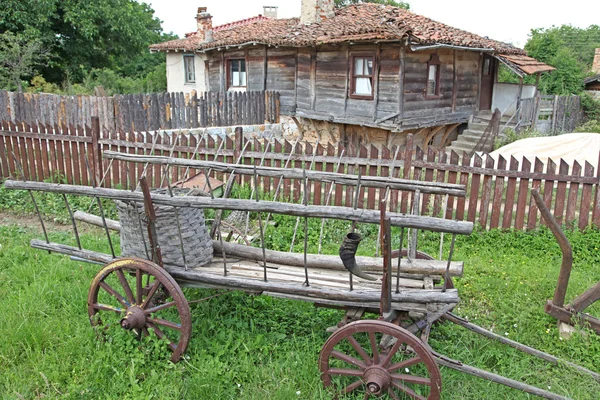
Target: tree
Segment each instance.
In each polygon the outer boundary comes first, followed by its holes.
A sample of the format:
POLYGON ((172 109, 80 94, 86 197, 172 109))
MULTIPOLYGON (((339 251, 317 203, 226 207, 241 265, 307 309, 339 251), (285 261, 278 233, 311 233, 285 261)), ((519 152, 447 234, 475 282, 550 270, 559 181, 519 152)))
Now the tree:
POLYGON ((367 3, 373 3, 393 6, 402 8, 408 10, 410 9, 410 5, 404 2, 391 0, 335 0, 335 4, 337 8, 343 7, 354 4, 367 3))
POLYGON ((8 31, 0 34, 0 84, 11 89, 23 90, 22 79, 32 77, 38 65, 45 59, 47 55, 42 43, 39 39, 27 39, 25 35, 15 33, 8 31))
POLYGON ((17 34, 23 34, 45 46, 54 56, 51 62, 42 69, 42 75, 50 82, 61 83, 66 77, 79 83, 90 70, 108 68, 124 74, 141 76, 153 70, 155 66, 163 61, 162 55, 150 55, 146 46, 150 44, 173 38, 162 34, 161 22, 154 15, 153 9, 147 3, 139 3, 134 0, 96 0, 91 2, 86 0, 4 0, 0 12, 0 32, 11 31, 17 34))

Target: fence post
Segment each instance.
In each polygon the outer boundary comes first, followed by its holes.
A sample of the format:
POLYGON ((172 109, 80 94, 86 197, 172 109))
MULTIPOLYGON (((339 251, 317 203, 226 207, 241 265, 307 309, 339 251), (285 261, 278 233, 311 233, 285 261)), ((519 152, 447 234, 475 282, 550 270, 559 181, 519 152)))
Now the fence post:
POLYGON ((93 116, 92 119, 92 166, 91 166, 94 176, 90 178, 95 180, 96 184, 100 183, 103 175, 102 166, 102 153, 101 146, 99 142, 100 138, 100 125, 98 116, 93 116))

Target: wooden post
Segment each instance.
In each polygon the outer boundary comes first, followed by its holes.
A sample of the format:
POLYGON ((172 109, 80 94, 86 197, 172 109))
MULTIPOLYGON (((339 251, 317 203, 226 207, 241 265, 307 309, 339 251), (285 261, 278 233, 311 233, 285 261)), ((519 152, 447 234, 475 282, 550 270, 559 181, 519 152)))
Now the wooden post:
POLYGON ((101 179, 103 175, 102 166, 102 151, 100 143, 99 145, 100 135, 100 125, 98 116, 93 116, 92 119, 92 169, 94 173, 94 177, 90 177, 91 179, 95 179, 95 182, 100 183, 101 179))
POLYGON ((523 77, 519 77, 519 83, 517 96, 516 109, 516 124, 517 122, 516 131, 518 132, 520 131, 521 113, 522 97, 523 81, 523 77))

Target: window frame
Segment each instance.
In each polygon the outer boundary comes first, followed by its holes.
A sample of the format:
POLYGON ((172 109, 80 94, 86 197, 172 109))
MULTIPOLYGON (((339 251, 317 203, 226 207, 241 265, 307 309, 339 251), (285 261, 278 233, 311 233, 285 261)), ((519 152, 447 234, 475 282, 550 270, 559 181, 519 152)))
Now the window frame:
POLYGON ((349 98, 355 99, 366 100, 373 100, 375 91, 377 65, 376 64, 376 57, 375 53, 353 53, 350 58, 351 62, 350 69, 350 87, 349 98), (371 59, 373 63, 372 72, 370 75, 355 75, 355 60, 360 58, 365 59, 371 59), (355 94, 356 88, 356 78, 371 78, 371 95, 355 94))
POLYGON ((426 76, 425 99, 438 99, 441 97, 440 82, 441 64, 438 53, 433 53, 430 57, 429 61, 427 63, 426 76), (436 66, 435 89, 435 94, 429 94, 429 81, 430 70, 431 66, 436 66))
POLYGON ((195 71, 195 54, 183 54, 184 74, 184 83, 187 84, 195 84, 196 82, 195 71), (188 67, 189 61, 185 61, 187 60, 191 60, 192 70, 193 79, 191 80, 189 79, 188 74, 188 67))
POLYGON ((226 67, 226 90, 233 89, 247 89, 248 85, 248 62, 246 57, 231 57, 225 59, 226 67), (238 86, 232 85, 232 73, 231 66, 233 61, 241 61, 244 60, 244 65, 245 69, 244 71, 246 75, 246 85, 242 86, 238 86))

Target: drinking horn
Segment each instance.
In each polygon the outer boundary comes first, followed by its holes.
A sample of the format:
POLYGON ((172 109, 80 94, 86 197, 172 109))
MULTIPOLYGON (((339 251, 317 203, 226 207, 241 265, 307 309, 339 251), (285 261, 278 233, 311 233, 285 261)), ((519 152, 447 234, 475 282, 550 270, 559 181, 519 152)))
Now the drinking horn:
POLYGON ((359 244, 362 239, 361 235, 352 232, 347 234, 342 243, 339 250, 339 254, 345 268, 353 274, 361 278, 372 281, 376 281, 377 278, 363 272, 357 264, 355 255, 359 244))

